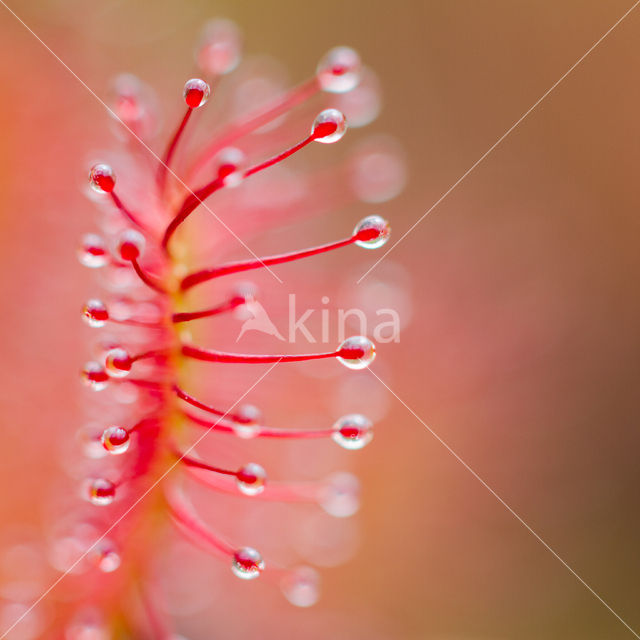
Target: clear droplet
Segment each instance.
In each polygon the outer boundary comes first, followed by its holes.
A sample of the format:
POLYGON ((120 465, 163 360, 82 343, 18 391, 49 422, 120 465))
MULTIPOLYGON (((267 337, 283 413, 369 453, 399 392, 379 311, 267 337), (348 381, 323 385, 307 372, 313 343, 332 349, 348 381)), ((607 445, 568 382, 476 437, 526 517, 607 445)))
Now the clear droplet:
POLYGON ((360 449, 367 445, 373 438, 372 422, 362 414, 349 414, 341 418, 334 424, 332 437, 334 441, 345 449, 354 450, 360 449))
POLYGON ((90 233, 83 236, 78 251, 78 258, 81 264, 89 268, 99 268, 105 266, 109 261, 109 257, 104 240, 97 234, 90 233))
POLYGON ((320 577, 318 572, 311 567, 304 566, 291 570, 283 579, 281 585, 282 592, 288 601, 295 606, 304 608, 312 606, 316 604, 319 598, 320 592, 320 577))
POLYGON ((313 123, 311 131, 315 141, 325 144, 330 144, 338 141, 345 135, 347 128, 347 123, 344 115, 336 109, 325 109, 317 116, 313 123))
POLYGON ((93 166, 90 171, 89 176, 90 187, 98 193, 110 193, 115 189, 116 178, 112 168, 106 164, 101 163, 93 166))
POLYGON ((115 499, 116 487, 114 483, 104 478, 97 478, 88 481, 87 488, 87 498, 93 505, 102 506, 110 505, 115 499))
POLYGON ((252 424, 234 424, 232 428, 233 428, 233 434, 237 437, 244 440, 249 440, 254 438, 258 436, 259 432, 259 426, 252 424))
POLYGON ((87 386, 95 391, 100 391, 106 388, 109 378, 108 374, 103 367, 98 362, 91 361, 86 364, 81 373, 83 381, 87 386))
POLYGON ((265 565, 264 561, 260 553, 252 547, 243 547, 233 553, 232 570, 235 575, 242 579, 248 580, 257 578, 264 569, 265 565))
POLYGON ((254 496, 263 492, 265 487, 267 476, 266 472, 263 467, 255 463, 248 463, 236 472, 236 483, 240 492, 248 496, 254 496))
POLYGON ((205 26, 200 44, 196 52, 196 62, 201 69, 215 76, 227 74, 234 70, 240 62, 242 51, 242 36, 236 24, 229 20, 223 19, 209 21, 205 26))
POLYGON ((357 512, 360 506, 360 484, 358 478, 352 474, 347 472, 338 472, 329 477, 319 496, 319 504, 327 513, 335 517, 347 517, 351 516, 357 512))
POLYGON ((319 84, 324 91, 335 93, 344 93, 356 87, 360 80, 361 62, 359 55, 356 51, 349 47, 344 46, 340 46, 331 49, 320 61, 316 71, 319 84))
POLYGON ((143 252, 146 244, 144 236, 136 230, 132 229, 128 229, 120 235, 117 247, 118 255, 125 261, 129 261, 137 259, 143 252))
POLYGON ((123 427, 114 425, 109 427, 102 432, 101 441, 103 446, 110 454, 119 455, 124 453, 129 449, 130 443, 130 436, 128 431, 123 427))
POLYGON ((83 318, 90 327, 98 328, 103 327, 109 318, 109 314, 105 304, 101 301, 96 299, 91 299, 83 306, 83 318))
POLYGON ((194 78, 187 81, 185 84, 183 92, 183 97, 188 107, 194 109, 201 107, 208 101, 211 92, 209 84, 201 79, 194 78))
POLYGON ((131 357, 127 351, 121 348, 112 348, 107 353, 105 357, 105 366, 107 374, 112 377, 119 378, 125 377, 130 373, 133 362, 131 357))
POLYGON ((389 223, 383 218, 377 215, 373 215, 365 218, 358 223, 354 229, 353 235, 357 237, 355 244, 363 248, 370 249, 376 249, 383 246, 389 240, 391 231, 389 223))
POLYGON ((369 339, 363 336, 355 336, 346 339, 339 347, 337 353, 337 358, 342 364, 348 368, 356 370, 367 368, 372 363, 375 358, 376 353, 375 346, 369 339))

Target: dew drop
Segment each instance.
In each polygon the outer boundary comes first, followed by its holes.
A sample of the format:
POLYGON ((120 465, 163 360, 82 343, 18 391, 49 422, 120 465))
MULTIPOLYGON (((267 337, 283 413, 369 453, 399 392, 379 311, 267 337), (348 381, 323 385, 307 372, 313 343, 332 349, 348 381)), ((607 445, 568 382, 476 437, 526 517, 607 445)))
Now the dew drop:
POLYGON ((121 234, 118 241, 117 248, 118 253, 122 260, 127 261, 131 261, 136 259, 143 253, 145 246, 145 238, 141 233, 133 229, 128 229, 121 234))
POLYGON ((109 318, 109 314, 105 304, 101 301, 96 299, 91 299, 83 306, 83 318, 90 327, 98 328, 103 327, 109 318))
POLYGON ((87 488, 87 497, 88 501, 97 506, 104 506, 109 505, 115 500, 116 487, 114 483, 104 478, 97 478, 88 481, 87 488))
POLYGON ((89 268, 99 268, 105 266, 109 261, 109 256, 103 239, 96 234, 91 233, 83 236, 78 252, 78 258, 81 264, 89 268))
POLYGON ((370 420, 361 414, 349 414, 341 418, 334 424, 332 438, 335 442, 345 449, 354 450, 360 449, 367 445, 373 438, 372 424, 370 420))
POLYGON ((129 449, 130 443, 130 436, 128 431, 123 427, 114 425, 109 427, 102 432, 101 441, 105 450, 114 455, 119 455, 124 453, 129 449))
POLYGON ((121 348, 117 347, 109 350, 105 357, 105 366, 107 374, 112 377, 119 378, 125 377, 130 373, 133 362, 131 357, 127 351, 121 348))
POLYGON ((338 472, 329 477, 319 497, 319 504, 327 513, 335 517, 350 517, 358 511, 360 504, 360 484, 358 478, 352 474, 347 472, 338 472))
POLYGON ((281 583, 281 588, 284 595, 289 602, 295 606, 304 608, 312 606, 316 604, 319 598, 319 594, 320 578, 318 573, 314 568, 306 567, 299 567, 289 572, 283 579, 281 583))
POLYGON ((344 93, 356 87, 360 80, 361 62, 359 55, 354 49, 344 46, 340 46, 331 49, 319 62, 316 70, 317 78, 321 88, 325 91, 333 93, 344 93))
POLYGON ((83 381, 87 386, 95 391, 100 391, 106 388, 109 378, 108 374, 100 364, 94 361, 91 361, 86 364, 81 373, 83 381))
POLYGON ((90 171, 89 178, 90 186, 98 193, 110 193, 115 189, 116 178, 112 168, 106 164, 101 163, 93 166, 90 171))
POLYGON ((254 496, 263 492, 265 487, 267 476, 266 472, 263 467, 255 463, 248 463, 236 472, 236 483, 240 492, 248 496, 254 496))
POLYGON ((209 85, 204 80, 195 78, 187 81, 185 84, 183 92, 183 97, 187 105, 191 109, 195 109, 204 105, 209 99, 211 90, 209 85))
POLYGON ((383 218, 377 215, 373 215, 365 218, 358 223, 354 229, 353 235, 357 237, 355 244, 358 246, 369 249, 376 249, 383 246, 389 240, 391 231, 389 223, 383 218))
POLYGON ((347 124, 345 116, 339 110, 330 108, 322 111, 316 118, 313 123, 311 131, 315 141, 325 144, 330 144, 338 141, 345 135, 347 128, 347 124))
POLYGON ((239 30, 234 22, 224 19, 217 19, 208 22, 205 26, 200 44, 196 52, 196 60, 198 65, 202 70, 214 75, 222 75, 227 74, 234 70, 240 62, 242 50, 242 38, 239 30))
POLYGON ((356 370, 367 368, 372 363, 375 358, 376 353, 375 346, 369 339, 363 336, 355 336, 346 339, 339 347, 337 358, 342 364, 348 368, 356 370))
POLYGON ((260 553, 252 547, 244 547, 234 552, 231 568, 234 574, 241 579, 248 580, 257 578, 264 569, 265 565, 264 561, 260 553))

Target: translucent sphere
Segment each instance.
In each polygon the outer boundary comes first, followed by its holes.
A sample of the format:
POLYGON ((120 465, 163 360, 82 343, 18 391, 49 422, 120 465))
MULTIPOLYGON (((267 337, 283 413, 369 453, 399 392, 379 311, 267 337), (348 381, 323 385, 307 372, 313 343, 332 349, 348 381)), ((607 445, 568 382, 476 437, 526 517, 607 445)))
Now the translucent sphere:
POLYGON ((187 81, 184 86, 183 95, 185 102, 190 109, 195 109, 203 105, 208 101, 211 92, 210 87, 204 80, 194 78, 187 81))
POLYGON ((386 244, 390 237, 391 229, 389 223, 383 218, 377 215, 373 215, 365 218, 358 223, 354 229, 353 235, 357 237, 355 244, 361 247, 369 249, 376 249, 386 244))
POLYGON ((91 361, 86 364, 81 373, 83 381, 87 386, 95 391, 100 391, 106 388, 109 378, 108 374, 102 366, 97 362, 91 361))
POLYGON ((345 135, 347 128, 346 117, 339 110, 329 108, 322 111, 316 118, 313 123, 311 131, 315 141, 325 144, 330 144, 338 141, 345 135))
POLYGON ((255 463, 248 463, 236 472, 236 483, 240 492, 248 496, 256 496, 264 491, 267 475, 263 467, 255 463))
POLYGON ((109 314, 105 304, 101 301, 96 299, 91 299, 83 306, 83 318, 90 327, 98 328, 103 327, 109 318, 109 314))
POLYGON ((346 339, 339 347, 337 353, 337 358, 342 364, 348 368, 356 370, 367 368, 373 361, 376 355, 375 346, 369 339, 363 336, 355 336, 346 339))
POLYGON ((318 572, 314 569, 310 567, 299 567, 289 572, 282 581, 281 586, 282 591, 287 600, 295 606, 304 608, 312 606, 318 601, 320 593, 319 590, 320 578, 318 572))
POLYGON ((115 499, 116 488, 115 484, 108 480, 103 478, 89 480, 87 488, 87 498, 93 505, 102 506, 110 505, 115 499))
POLYGON ((360 504, 360 484, 358 478, 352 474, 347 472, 339 472, 331 475, 328 479, 325 486, 321 492, 319 498, 319 504, 327 513, 335 517, 350 517, 358 511, 360 504))
POLYGON ((133 362, 131 357, 127 351, 121 348, 117 347, 108 351, 105 358, 105 366, 107 374, 112 377, 119 378, 125 377, 130 373, 133 362))
POLYGON ((256 550, 250 547, 243 547, 234 553, 231 567, 234 574, 238 577, 242 579, 248 580, 257 578, 264 569, 265 565, 264 561, 260 553, 256 550))
POLYGON ((118 254, 123 261, 131 261, 137 259, 143 252, 146 245, 144 236, 136 230, 132 229, 128 229, 121 234, 118 241, 117 248, 118 254))
POLYGON ((316 71, 318 82, 323 90, 332 93, 344 93, 356 87, 360 80, 361 62, 359 55, 356 51, 349 47, 343 46, 332 48, 320 61, 316 71))
POLYGON ((99 193, 109 193, 113 191, 115 187, 116 179, 115 175, 112 169, 109 165, 100 163, 102 164, 97 164, 92 167, 89 174, 89 182, 93 190, 99 193))
POLYGON ((242 38, 239 30, 235 23, 225 19, 217 19, 211 21, 205 26, 200 44, 196 52, 196 61, 201 69, 215 76, 229 73, 235 69, 240 62, 242 51, 242 38))
POLYGON ((85 234, 82 239, 78 252, 78 259, 82 265, 91 268, 99 268, 105 266, 109 261, 109 256, 103 239, 96 234, 85 234))
POLYGON ((123 427, 114 425, 109 427, 102 432, 101 441, 105 450, 114 455, 119 455, 125 453, 128 449, 130 445, 130 436, 128 431, 123 427))
POLYGON ((373 438, 372 424, 370 420, 361 414, 349 414, 341 418, 334 424, 332 438, 334 441, 345 449, 354 450, 360 449, 367 445, 373 438))

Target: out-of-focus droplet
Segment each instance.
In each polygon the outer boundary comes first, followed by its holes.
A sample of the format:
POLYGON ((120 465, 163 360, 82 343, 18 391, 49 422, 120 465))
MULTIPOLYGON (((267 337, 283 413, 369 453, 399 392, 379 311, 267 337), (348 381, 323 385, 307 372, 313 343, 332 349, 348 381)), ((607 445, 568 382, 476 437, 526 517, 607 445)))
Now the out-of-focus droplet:
POLYGON ((83 236, 78 252, 78 258, 81 264, 89 268, 99 268, 105 266, 109 261, 109 257, 104 240, 97 234, 90 233, 83 236))
POLYGON ((360 80, 361 62, 359 54, 352 48, 344 46, 340 46, 331 49, 319 62, 316 70, 317 78, 321 88, 325 91, 333 93, 343 93, 351 90, 356 87, 360 80))
POLYGON ((361 201, 369 203, 381 203, 393 199, 404 189, 407 179, 407 172, 405 154, 397 141, 392 138, 384 136, 376 136, 366 141, 355 149, 349 163, 349 182, 354 193, 361 201))
POLYGON ((265 487, 267 476, 266 472, 263 467, 255 463, 249 463, 237 471, 236 476, 236 481, 239 491, 244 494, 250 496, 254 496, 263 492, 265 487))
POLYGON ((320 593, 320 578, 318 573, 314 568, 306 567, 299 567, 288 572, 281 582, 281 588, 284 595, 289 602, 295 606, 304 608, 312 606, 318 601, 320 593))
POLYGON ((382 101, 380 83, 375 73, 370 69, 363 69, 361 82, 353 90, 335 96, 332 104, 345 114, 351 128, 363 127, 374 121, 380 113, 382 101))
POLYGON ((83 381, 88 387, 95 391, 100 391, 106 388, 109 380, 109 377, 103 366, 96 362, 93 361, 86 363, 81 373, 83 381))
POLYGON ((209 22, 205 25, 200 43, 196 51, 196 62, 202 70, 214 76, 228 74, 236 68, 240 61, 242 53, 242 36, 236 24, 229 20, 223 19, 217 19, 209 22))
POLYGON ((111 540, 104 538, 98 542, 92 550, 91 554, 96 565, 102 573, 111 573, 117 570, 121 564, 121 558, 116 546, 111 540))
POLYGON ((354 475, 348 472, 337 472, 329 477, 319 497, 319 503, 326 512, 335 517, 347 517, 351 516, 357 512, 360 506, 360 484, 358 478, 354 475))

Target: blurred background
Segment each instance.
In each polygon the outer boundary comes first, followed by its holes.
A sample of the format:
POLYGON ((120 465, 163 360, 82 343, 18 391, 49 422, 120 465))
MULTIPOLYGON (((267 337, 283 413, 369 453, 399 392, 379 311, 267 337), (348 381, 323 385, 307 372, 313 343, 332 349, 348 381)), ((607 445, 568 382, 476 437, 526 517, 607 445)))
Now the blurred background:
MULTIPOLYGON (((339 288, 351 287, 355 300, 378 295, 405 318, 399 343, 383 345, 372 370, 634 629, 639 631, 640 559, 638 384, 640 372, 639 235, 637 168, 640 164, 639 8, 632 13, 463 181, 358 286, 354 282, 383 254, 359 252, 337 260, 339 288)), ((625 13, 632 1, 416 0, 392 3, 373 0, 306 2, 277 0, 143 1, 22 0, 8 4, 98 96, 106 98, 112 76, 131 70, 157 89, 170 129, 181 108, 176 97, 185 79, 194 75, 192 51, 202 23, 224 15, 243 29, 247 54, 267 54, 283 63, 293 83, 308 78, 323 52, 338 44, 352 45, 379 77, 384 96, 383 111, 367 131, 394 135, 406 152, 409 183, 399 198, 374 207, 360 204, 302 227, 294 247, 340 237, 363 215, 376 212, 391 220, 396 241, 625 13)), ((312 397, 315 409, 342 411, 348 400, 371 403, 378 418, 374 442, 347 463, 363 482, 363 505, 355 529, 346 529, 347 563, 322 569, 323 597, 315 609, 294 611, 271 587, 239 585, 221 571, 220 596, 178 617, 178 630, 192 638, 331 638, 418 640, 622 639, 634 637, 373 375, 363 371, 324 407, 318 407, 311 377, 300 392, 266 390, 274 423, 303 416, 312 397)), ((111 144, 110 122, 101 104, 4 8, 0 6, 0 226, 1 355, 0 537, 13 539, 41 527, 44 500, 61 471, 57 451, 72 435, 79 419, 77 371, 86 358, 86 335, 78 311, 93 284, 74 256, 79 235, 94 228, 94 212, 81 191, 89 155, 111 144)), ((278 234, 255 244, 259 253, 283 248, 278 234)), ((329 153, 364 140, 365 132, 353 131, 329 153)), ((319 307, 320 285, 307 292, 319 307)), ((324 259, 310 269, 330 269, 333 261, 324 259)))

